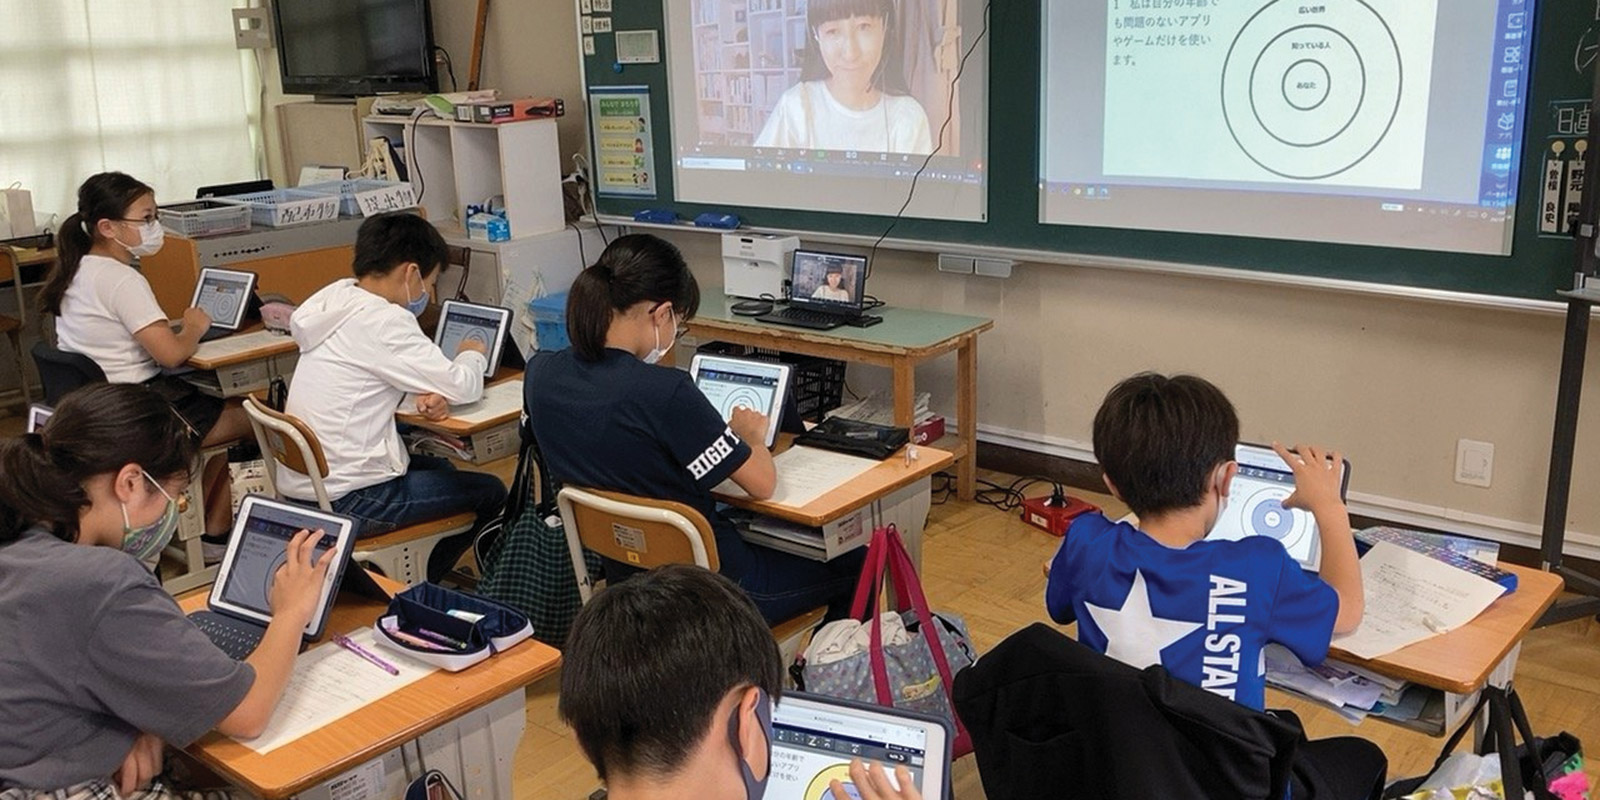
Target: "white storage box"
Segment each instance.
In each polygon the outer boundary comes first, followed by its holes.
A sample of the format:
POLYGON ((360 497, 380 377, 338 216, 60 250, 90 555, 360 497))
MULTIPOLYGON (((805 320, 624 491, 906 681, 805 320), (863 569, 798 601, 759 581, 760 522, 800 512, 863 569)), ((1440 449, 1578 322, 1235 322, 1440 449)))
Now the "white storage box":
POLYGON ((296 189, 281 189, 222 198, 217 198, 221 202, 240 204, 250 208, 252 224, 269 227, 283 227, 336 220, 339 215, 340 196, 323 194, 296 189))

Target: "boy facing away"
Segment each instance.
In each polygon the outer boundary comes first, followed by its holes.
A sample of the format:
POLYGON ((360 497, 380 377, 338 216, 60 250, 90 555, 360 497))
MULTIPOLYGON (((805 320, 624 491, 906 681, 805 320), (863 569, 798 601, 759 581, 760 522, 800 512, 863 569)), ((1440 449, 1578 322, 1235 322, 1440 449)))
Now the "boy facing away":
POLYGON ((1224 512, 1238 465, 1233 459, 1240 426, 1233 406, 1218 388, 1199 377, 1142 374, 1126 379, 1108 392, 1093 422, 1093 444, 1108 489, 1138 516, 1138 527, 1089 513, 1074 521, 1050 567, 1045 603, 1058 624, 1079 622, 1079 641, 1139 669, 1160 663, 1176 677, 1258 710, 1264 709, 1264 645, 1281 643, 1309 666, 1324 661, 1333 634, 1351 631, 1359 624, 1364 609, 1361 577, 1346 508, 1340 496, 1342 458, 1315 447, 1273 447, 1294 471, 1295 491, 1282 505, 1312 513, 1320 530, 1321 576, 1305 572, 1276 539, 1258 536, 1232 542, 1205 539, 1224 512))

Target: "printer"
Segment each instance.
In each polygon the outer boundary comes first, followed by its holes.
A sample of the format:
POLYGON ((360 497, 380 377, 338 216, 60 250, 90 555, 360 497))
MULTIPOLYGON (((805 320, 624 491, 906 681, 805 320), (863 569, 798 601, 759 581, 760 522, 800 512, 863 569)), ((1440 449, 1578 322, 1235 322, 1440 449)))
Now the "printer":
POLYGON ((724 269, 724 293, 731 297, 784 300, 788 299, 791 277, 791 262, 794 251, 799 248, 799 239, 795 236, 762 235, 731 233, 722 236, 722 250, 724 269))

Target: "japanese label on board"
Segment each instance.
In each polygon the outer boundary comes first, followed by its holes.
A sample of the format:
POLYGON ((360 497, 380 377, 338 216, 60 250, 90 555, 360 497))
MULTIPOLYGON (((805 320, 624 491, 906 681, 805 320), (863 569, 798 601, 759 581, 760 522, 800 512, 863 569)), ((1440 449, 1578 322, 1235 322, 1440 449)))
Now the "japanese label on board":
POLYGON ((416 206, 415 192, 409 183, 398 183, 376 189, 355 193, 354 197, 363 217, 394 211, 412 208, 416 206))
POLYGON ((656 191, 649 95, 648 87, 597 87, 590 90, 590 116, 593 133, 597 192, 602 195, 655 197, 656 191))

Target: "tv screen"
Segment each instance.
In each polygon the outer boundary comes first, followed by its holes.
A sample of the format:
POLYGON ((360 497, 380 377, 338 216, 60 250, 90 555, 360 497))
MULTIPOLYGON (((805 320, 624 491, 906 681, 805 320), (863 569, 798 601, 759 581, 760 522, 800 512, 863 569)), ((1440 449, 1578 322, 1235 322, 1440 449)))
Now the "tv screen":
POLYGON ((390 92, 437 92, 428 0, 275 0, 274 10, 284 93, 356 96, 390 92))

